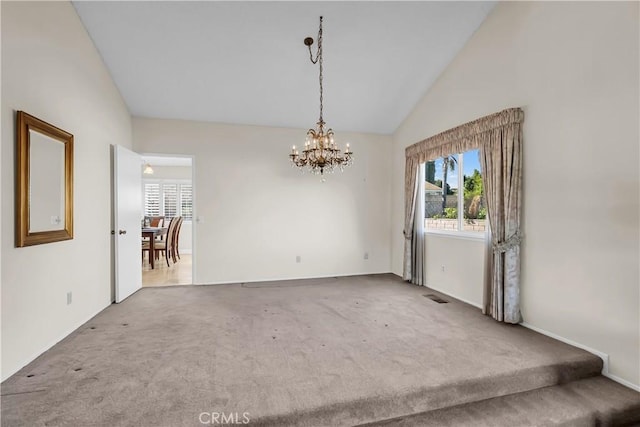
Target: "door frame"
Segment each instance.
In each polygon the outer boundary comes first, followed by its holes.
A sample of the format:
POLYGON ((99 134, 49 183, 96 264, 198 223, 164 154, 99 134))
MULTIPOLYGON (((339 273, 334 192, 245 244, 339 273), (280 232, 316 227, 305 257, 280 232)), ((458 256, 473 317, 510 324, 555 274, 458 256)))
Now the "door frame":
MULTIPOLYGON (((140 152, 139 155, 143 158, 147 156, 155 157, 176 158, 189 158, 191 161, 191 178, 192 190, 193 204, 192 233, 191 253, 192 261, 192 275, 191 284, 193 285, 197 284, 196 277, 196 267, 197 261, 196 257, 197 225, 197 197, 196 174, 196 168, 195 155, 187 154, 156 153, 150 152, 140 152)), ((141 214, 144 215, 144 200, 141 208, 141 214)))

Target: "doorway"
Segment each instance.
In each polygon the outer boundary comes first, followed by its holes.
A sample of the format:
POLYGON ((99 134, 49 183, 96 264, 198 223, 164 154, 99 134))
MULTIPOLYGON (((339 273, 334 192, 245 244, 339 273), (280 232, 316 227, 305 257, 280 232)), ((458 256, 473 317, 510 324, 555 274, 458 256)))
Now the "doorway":
POLYGON ((194 211, 195 202, 193 158, 190 156, 142 154, 142 225, 151 229, 158 229, 144 235, 141 267, 142 268, 142 287, 163 286, 190 285, 194 283, 194 247, 193 240, 195 220, 194 211), (154 238, 153 261, 149 243, 150 238, 154 238))

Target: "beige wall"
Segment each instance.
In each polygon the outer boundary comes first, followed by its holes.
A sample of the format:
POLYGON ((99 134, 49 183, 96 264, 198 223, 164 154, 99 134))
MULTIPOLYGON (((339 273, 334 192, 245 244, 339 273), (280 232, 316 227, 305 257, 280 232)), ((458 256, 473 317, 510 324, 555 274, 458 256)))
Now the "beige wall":
POLYGON ((307 130, 218 124, 186 121, 134 118, 134 147, 136 151, 163 154, 194 154, 196 215, 200 220, 194 227, 195 282, 200 284, 267 280, 383 272, 390 271, 390 170, 391 136, 337 133, 337 138, 342 147, 347 140, 356 154, 354 166, 328 176, 324 184, 318 176, 301 173, 290 166, 287 156, 292 145, 303 142, 307 130), (301 256, 301 263, 296 263, 296 255, 301 256), (370 259, 363 259, 366 251, 370 259))
POLYGON ((484 239, 479 239, 463 237, 453 237, 427 232, 425 240, 426 265, 425 270, 427 286, 431 288, 445 293, 470 304, 481 307, 483 290, 482 285, 483 281, 484 251, 484 239))
POLYGON ((2 192, 1 284, 2 380, 6 378, 111 303, 110 238, 111 205, 110 200, 110 143, 131 147, 131 121, 129 112, 71 4, 64 2, 1 2, 2 26, 2 146, 1 150, 2 192), (23 110, 72 133, 75 137, 74 240, 22 248, 14 248, 14 123, 16 110, 23 110), (66 304, 66 292, 73 292, 72 305, 66 304))
MULTIPOLYGON (((636 385, 640 384, 639 253, 639 127, 639 3, 535 2, 508 2, 499 4, 394 135, 394 162, 392 197, 392 270, 401 273, 402 248, 404 148, 419 140, 465 122, 510 107, 521 107, 525 110, 524 137, 524 233, 522 275, 522 311, 526 323, 610 355, 610 373, 636 385), (598 203, 592 203, 592 195, 597 195, 598 203)), ((428 249, 439 251, 435 245, 428 249)))

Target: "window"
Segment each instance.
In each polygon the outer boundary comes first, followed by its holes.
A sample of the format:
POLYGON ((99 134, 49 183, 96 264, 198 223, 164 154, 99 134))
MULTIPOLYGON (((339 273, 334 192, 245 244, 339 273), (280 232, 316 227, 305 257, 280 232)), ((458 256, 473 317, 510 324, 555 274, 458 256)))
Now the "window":
POLYGON ((163 216, 168 219, 177 216, 182 216, 186 222, 193 220, 193 192, 192 183, 171 181, 159 181, 145 180, 143 187, 144 216, 163 216))
POLYGON ((425 163, 425 180, 424 184, 425 200, 425 230, 430 231, 443 231, 477 233, 485 232, 486 214, 482 177, 479 158, 479 149, 456 154, 425 163))

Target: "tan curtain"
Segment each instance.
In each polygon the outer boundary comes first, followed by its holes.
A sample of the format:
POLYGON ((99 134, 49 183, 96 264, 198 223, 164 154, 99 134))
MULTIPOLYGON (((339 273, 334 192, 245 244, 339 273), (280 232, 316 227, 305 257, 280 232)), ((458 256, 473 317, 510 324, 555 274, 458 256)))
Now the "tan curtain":
POLYGON ((419 189, 417 178, 419 163, 412 158, 407 158, 405 168, 405 208, 404 229, 403 233, 405 238, 403 270, 403 279, 411 282, 413 275, 413 261, 414 257, 413 250, 414 216, 415 211, 417 190, 419 189))
POLYGON ((405 241, 403 275, 404 280, 412 280, 414 273, 413 223, 416 206, 416 192, 418 165, 437 158, 480 148, 481 152, 482 172, 488 209, 488 217, 491 230, 491 250, 487 253, 488 275, 485 285, 484 312, 501 321, 516 323, 520 321, 519 297, 520 273, 520 221, 521 199, 522 135, 521 127, 524 120, 524 112, 518 108, 511 108, 473 121, 435 135, 406 148, 405 181, 405 241))
POLYGON ((486 265, 490 269, 485 277, 483 312, 493 317, 497 320, 509 323, 518 323, 522 320, 520 310, 520 253, 521 231, 520 225, 522 198, 521 190, 522 176, 522 134, 521 123, 512 123, 498 129, 494 129, 481 147, 481 165, 491 238, 490 242, 491 246, 486 265))
POLYGON ((425 195, 423 185, 419 185, 425 181, 425 171, 424 164, 420 164, 417 169, 417 179, 415 187, 415 205, 413 219, 412 248, 411 279, 411 283, 418 285, 425 285, 425 238, 424 234, 425 230, 425 195))

